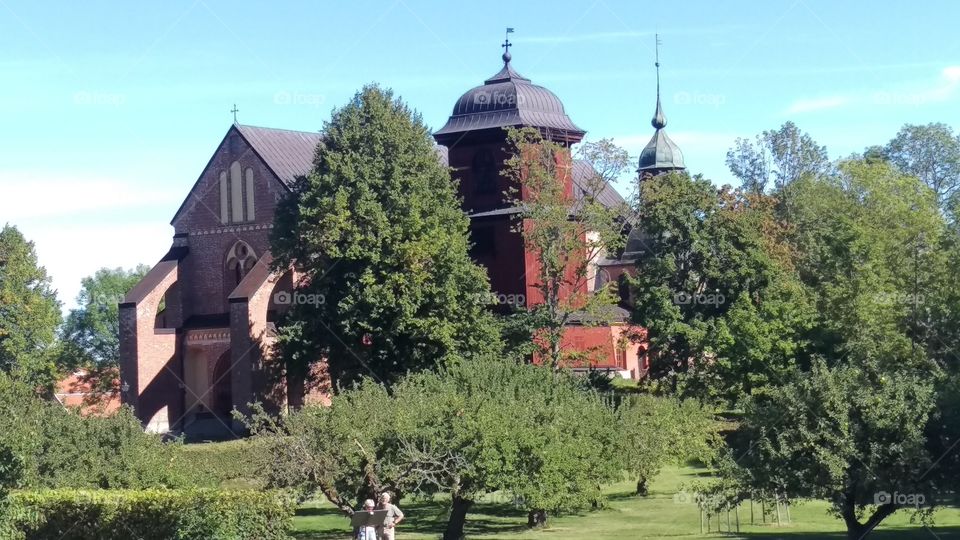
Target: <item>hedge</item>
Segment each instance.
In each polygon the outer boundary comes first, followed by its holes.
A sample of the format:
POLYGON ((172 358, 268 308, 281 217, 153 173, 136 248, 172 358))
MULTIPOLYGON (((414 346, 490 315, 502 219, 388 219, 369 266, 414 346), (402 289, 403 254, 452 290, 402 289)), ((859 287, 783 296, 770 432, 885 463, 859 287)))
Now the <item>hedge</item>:
POLYGON ((237 440, 221 442, 185 444, 178 445, 176 451, 176 466, 185 471, 189 471, 191 486, 196 487, 226 488, 237 487, 257 489, 263 486, 259 479, 262 473, 262 465, 265 460, 270 460, 271 456, 266 455, 267 447, 258 440, 237 440))
POLYGON ((6 524, 0 524, 0 538, 17 537, 33 540, 84 540, 94 538, 106 540, 126 540, 132 538, 143 540, 247 540, 272 540, 287 539, 294 511, 294 501, 281 492, 267 491, 197 489, 185 490, 61 490, 14 491, 9 497, 6 524))

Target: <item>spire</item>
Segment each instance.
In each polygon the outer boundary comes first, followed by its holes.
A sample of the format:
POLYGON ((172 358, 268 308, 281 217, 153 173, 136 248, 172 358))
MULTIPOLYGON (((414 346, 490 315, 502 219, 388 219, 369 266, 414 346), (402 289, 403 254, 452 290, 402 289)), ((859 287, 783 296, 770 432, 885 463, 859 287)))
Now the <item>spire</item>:
POLYGON ((657 130, 662 129, 666 126, 667 122, 666 118, 662 110, 660 95, 660 78, 659 69, 660 65, 659 60, 659 46, 661 42, 657 33, 655 35, 655 63, 657 84, 656 95, 656 107, 655 114, 651 122, 652 126, 657 130))
POLYGON ((659 52, 660 40, 656 34, 656 58, 655 62, 657 82, 657 96, 655 113, 651 123, 656 131, 647 146, 642 150, 639 160, 639 170, 642 178, 651 175, 655 175, 672 170, 685 170, 682 153, 679 148, 666 134, 665 128, 667 121, 662 109, 660 94, 659 52))
POLYGON ((507 26, 505 34, 505 41, 502 45, 504 52, 502 56, 505 66, 508 65, 512 57, 508 49, 513 45, 509 40, 509 34, 514 32, 514 28, 507 26))

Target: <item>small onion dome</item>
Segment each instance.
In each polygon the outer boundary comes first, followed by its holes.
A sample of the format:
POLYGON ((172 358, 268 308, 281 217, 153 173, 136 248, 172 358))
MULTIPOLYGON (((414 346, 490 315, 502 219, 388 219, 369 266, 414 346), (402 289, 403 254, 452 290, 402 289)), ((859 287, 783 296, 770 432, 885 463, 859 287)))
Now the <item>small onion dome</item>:
POLYGON ((578 143, 586 132, 573 123, 567 115, 559 98, 546 88, 536 85, 513 69, 510 63, 511 57, 509 52, 503 54, 504 66, 500 71, 485 81, 483 85, 471 89, 458 99, 447 122, 434 136, 440 144, 455 142, 467 133, 472 131, 526 126, 540 128, 549 132, 552 139, 578 143))
POLYGON ((685 169, 682 153, 678 146, 668 137, 664 129, 667 123, 658 94, 655 114, 651 122, 656 131, 650 141, 642 151, 639 160, 639 169, 641 173, 657 174, 669 170, 681 170, 685 169))

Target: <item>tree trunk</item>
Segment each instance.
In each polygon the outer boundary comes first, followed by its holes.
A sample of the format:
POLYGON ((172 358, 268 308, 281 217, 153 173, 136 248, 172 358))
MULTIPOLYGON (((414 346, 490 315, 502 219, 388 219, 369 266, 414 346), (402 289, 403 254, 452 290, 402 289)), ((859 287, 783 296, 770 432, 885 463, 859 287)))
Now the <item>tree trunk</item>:
POLYGON ((547 522, 547 514, 546 510, 540 509, 535 510, 530 510, 528 513, 528 528, 541 528, 546 526, 547 522))
POLYGON ((847 528, 847 538, 850 540, 861 540, 866 538, 880 523, 884 519, 895 512, 899 508, 894 504, 890 503, 879 506, 870 516, 865 523, 861 523, 857 520, 855 506, 852 502, 848 499, 843 508, 841 514, 847 528))
POLYGON ((646 478, 641 478, 637 480, 636 489, 636 495, 643 496, 647 496, 649 492, 648 486, 648 482, 646 478))
POLYGON ((452 500, 452 507, 451 512, 446 529, 443 535, 443 540, 460 540, 464 538, 464 527, 467 514, 474 501, 457 496, 454 496, 452 500))

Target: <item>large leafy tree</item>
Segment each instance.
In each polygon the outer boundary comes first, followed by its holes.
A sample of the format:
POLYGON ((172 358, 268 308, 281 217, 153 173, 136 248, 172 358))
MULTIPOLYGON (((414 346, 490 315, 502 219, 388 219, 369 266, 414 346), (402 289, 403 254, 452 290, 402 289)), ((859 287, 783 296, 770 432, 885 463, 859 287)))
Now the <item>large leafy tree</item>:
POLYGON ((931 123, 924 125, 905 124, 883 149, 884 156, 903 171, 919 178, 936 193, 938 203, 944 206, 948 203, 960 187, 960 134, 955 135, 951 127, 943 123, 931 123))
POLYGON ((562 339, 566 326, 576 314, 588 314, 579 318, 598 324, 610 323, 618 297, 614 282, 591 292, 587 283, 597 262, 609 254, 616 253, 623 246, 626 205, 604 203, 613 189, 610 183, 618 178, 628 165, 628 154, 608 140, 583 144, 577 155, 593 173, 579 180, 573 178, 573 157, 565 146, 544 138, 539 130, 532 128, 508 129, 508 145, 512 152, 504 174, 514 182, 507 194, 514 206, 522 209, 515 224, 515 231, 522 235, 526 250, 538 254, 537 272, 527 278, 534 280, 543 302, 532 307, 532 317, 538 327, 534 338, 540 358, 555 369, 559 369, 574 353, 562 350, 562 339))
POLYGON ((113 268, 102 268, 93 275, 83 278, 81 290, 76 299, 78 307, 70 310, 61 329, 61 338, 70 356, 64 360, 78 366, 115 367, 119 365, 119 304, 134 285, 140 281, 149 270, 148 266, 140 265, 133 269, 113 268))
POLYGON ((690 390, 712 392, 731 401, 775 379, 777 373, 790 366, 809 316, 809 304, 789 272, 789 251, 783 247, 784 230, 773 213, 774 202, 766 196, 717 188, 703 178, 673 172, 642 181, 639 216, 647 248, 637 261, 637 272, 631 282, 635 301, 634 320, 646 328, 655 354, 651 361, 651 375, 656 379, 666 379, 674 390, 681 375, 695 373, 690 390))
POLYGON ((295 267, 302 277, 295 285, 299 294, 312 295, 314 302, 294 304, 281 325, 278 348, 290 369, 305 372, 308 365, 325 358, 335 385, 371 374, 388 383, 402 373, 497 349, 500 341, 492 316, 485 311, 490 292, 485 271, 470 260, 468 253, 467 219, 460 207, 448 170, 440 163, 428 130, 419 116, 387 90, 368 85, 345 106, 335 111, 323 131, 323 141, 317 150, 313 171, 295 185, 293 194, 278 207, 272 241, 275 269, 295 267))
POLYGON ((55 365, 53 351, 56 329, 61 320, 60 306, 45 267, 39 266, 33 243, 26 240, 16 227, 6 224, 0 232, 0 371, 12 373, 37 386, 51 386, 55 378, 55 365))
POLYGON ((739 137, 735 142, 735 146, 727 152, 726 162, 733 175, 741 180, 743 189, 756 193, 763 193, 769 188, 779 191, 791 183, 805 176, 821 176, 829 172, 830 164, 826 148, 820 145, 808 134, 803 132, 792 122, 787 122, 777 130, 767 130, 756 136, 755 141, 739 137))
POLYGON ((898 363, 912 356, 922 360, 924 345, 932 340, 923 329, 930 328, 928 308, 936 308, 944 299, 936 290, 938 277, 942 277, 945 261, 941 250, 932 248, 944 242, 945 226, 932 191, 914 177, 898 171, 887 164, 849 161, 840 165, 839 174, 834 178, 805 180, 792 186, 794 228, 790 234, 798 275, 816 303, 817 321, 811 332, 811 352, 829 359, 862 362, 868 360, 898 363))
POLYGON ((888 516, 902 508, 926 515, 940 496, 949 492, 953 484, 948 468, 938 463, 941 454, 929 444, 931 431, 942 431, 934 411, 935 397, 929 374, 907 369, 885 373, 853 365, 842 365, 832 368, 818 361, 808 373, 798 375, 794 381, 753 400, 747 408, 735 450, 740 468, 735 470, 741 482, 750 489, 782 493, 791 498, 816 498, 828 500, 832 512, 844 521, 850 540, 863 539, 888 516))
POLYGON ((621 437, 614 410, 605 405, 598 395, 584 390, 582 381, 544 366, 487 358, 458 362, 436 371, 426 371, 405 377, 394 386, 392 394, 372 379, 334 396, 330 407, 307 407, 285 419, 282 425, 256 431, 269 449, 263 469, 269 486, 299 488, 304 497, 318 490, 347 515, 363 499, 384 491, 431 496, 442 493, 451 505, 444 539, 460 540, 470 510, 479 498, 499 491, 529 510, 532 524, 542 523, 548 512, 589 507, 602 501, 601 485, 619 477, 623 467, 621 437))

